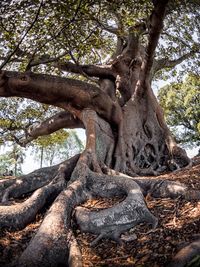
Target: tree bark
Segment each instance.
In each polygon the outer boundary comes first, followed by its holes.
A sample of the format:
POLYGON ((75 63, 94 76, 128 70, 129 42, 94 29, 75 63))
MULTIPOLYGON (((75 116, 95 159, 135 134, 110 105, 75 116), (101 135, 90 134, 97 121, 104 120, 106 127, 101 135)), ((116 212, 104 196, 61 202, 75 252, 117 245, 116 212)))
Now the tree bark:
POLYGON ((126 37, 126 47, 120 39, 115 55, 107 66, 76 65, 69 62, 56 65, 61 69, 99 79, 99 86, 73 79, 66 78, 29 72, 23 73, 4 71, 0 72, 0 96, 5 97, 17 96, 56 106, 64 110, 29 130, 28 138, 22 140, 25 144, 42 135, 49 134, 64 127, 74 128, 80 126, 86 130, 86 146, 84 152, 56 166, 41 169, 30 174, 15 179, 0 181, 0 196, 3 203, 0 207, 1 226, 21 229, 35 218, 36 213, 51 199, 52 203, 38 231, 22 254, 9 266, 29 266, 33 267, 44 266, 82 266, 81 253, 73 232, 71 223, 73 210, 75 209, 75 216, 81 230, 97 235, 92 245, 97 244, 101 238, 106 237, 122 243, 121 234, 131 229, 141 222, 150 223, 153 227, 157 226, 158 219, 148 210, 144 197, 149 194, 153 197, 180 197, 190 200, 200 200, 200 192, 190 189, 186 186, 179 183, 146 177, 137 177, 141 175, 157 175, 165 171, 173 170, 187 166, 190 162, 184 150, 177 146, 165 122, 163 114, 151 88, 152 71, 155 51, 163 25, 167 1, 153 1, 154 7, 149 20, 150 24, 148 43, 145 50, 140 38, 144 32, 144 23, 140 23, 130 28, 126 37), (125 196, 124 200, 110 208, 93 212, 78 206, 87 200, 97 196, 106 197, 125 196), (33 193, 30 197, 20 204, 12 205, 11 200, 28 194, 33 193))

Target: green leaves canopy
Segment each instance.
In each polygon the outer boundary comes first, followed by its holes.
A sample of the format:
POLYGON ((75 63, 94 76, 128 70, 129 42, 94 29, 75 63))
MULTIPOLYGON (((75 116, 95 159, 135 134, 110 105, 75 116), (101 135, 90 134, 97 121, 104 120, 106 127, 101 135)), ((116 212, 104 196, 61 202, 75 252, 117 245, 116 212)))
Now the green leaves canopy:
MULTIPOLYGON (((58 74, 62 74, 55 66, 52 61, 44 67, 37 64, 38 60, 52 58, 63 61, 70 60, 80 64, 99 64, 115 51, 117 39, 117 36, 121 38, 126 42, 128 28, 143 20, 147 22, 153 6, 152 1, 148 0, 111 0, 113 1, 101 0, 96 1, 90 0, 70 0, 66 1, 50 0, 45 0, 41 2, 37 0, 31 1, 5 1, 1 1, 0 12, 1 10, 0 37, 1 41, 0 48, 0 58, 2 61, 14 51, 15 52, 5 67, 23 71, 32 63, 37 65, 32 70, 41 72, 53 72, 58 74), (21 44, 20 42, 25 33, 27 33, 21 44)), ((199 48, 200 3, 196 0, 184 1, 176 0, 169 3, 165 25, 157 51, 157 59, 164 58, 174 60, 185 54, 189 53, 192 50, 197 51, 199 48)), ((190 69, 200 63, 199 52, 197 57, 193 57, 194 64, 184 67, 190 69)), ((144 34, 143 39, 145 45, 148 36, 144 34)))
POLYGON ((188 145, 200 145, 200 76, 193 74, 189 74, 183 83, 173 83, 164 87, 160 89, 158 96, 161 106, 163 107, 167 123, 172 127, 179 142, 184 143, 188 145))

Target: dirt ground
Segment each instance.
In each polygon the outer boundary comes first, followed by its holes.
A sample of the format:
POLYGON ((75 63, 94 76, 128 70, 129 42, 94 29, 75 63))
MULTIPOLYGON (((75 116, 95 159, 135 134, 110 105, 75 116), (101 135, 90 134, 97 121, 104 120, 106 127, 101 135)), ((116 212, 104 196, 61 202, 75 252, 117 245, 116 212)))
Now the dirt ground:
MULTIPOLYGON (((147 200, 147 204, 152 213, 159 219, 158 227, 153 231, 147 232, 151 229, 147 226, 141 225, 137 226, 134 232, 138 238, 133 241, 124 243, 120 245, 111 240, 105 239, 101 240, 95 247, 90 248, 90 242, 96 237, 90 234, 81 234, 74 224, 75 233, 82 251, 84 267, 91 267, 95 266, 108 267, 132 266, 161 267, 167 266, 167 264, 176 252, 188 243, 200 238, 200 201, 193 201, 189 202, 180 198, 173 200, 167 198, 163 199, 154 199, 150 197, 147 200)), ((0 231, 0 267, 11 261, 16 257, 24 250, 31 238, 36 232, 41 222, 45 212, 37 216, 35 222, 27 226, 24 230, 14 232, 4 231, 0 231)), ((192 188, 200 190, 200 157, 193 159, 195 165, 189 169, 181 170, 176 172, 163 175, 160 177, 168 179, 182 182, 188 185, 192 188)), ((93 209, 99 209, 111 206, 121 199, 95 199, 84 204, 84 206, 93 209)))

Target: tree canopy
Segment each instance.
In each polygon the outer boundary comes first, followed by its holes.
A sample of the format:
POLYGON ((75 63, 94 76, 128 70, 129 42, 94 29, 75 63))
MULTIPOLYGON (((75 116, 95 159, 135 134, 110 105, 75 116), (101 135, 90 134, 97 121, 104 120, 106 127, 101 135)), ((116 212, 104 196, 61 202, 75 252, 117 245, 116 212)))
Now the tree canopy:
POLYGON ((166 118, 167 123, 171 126, 173 130, 178 142, 191 146, 200 145, 200 76, 193 74, 189 74, 183 82, 177 83, 173 83, 164 87, 159 90, 158 96, 160 103, 164 110, 166 118))
MULTIPOLYGON (((133 27, 140 21, 145 22, 143 26, 147 28, 143 30, 142 38, 142 42, 145 46, 148 40, 147 36, 148 28, 148 17, 150 16, 153 5, 151 1, 100 1, 76 0, 68 1, 67 6, 65 1, 50 1, 1 1, 1 61, 2 67, 12 68, 19 71, 31 70, 35 72, 48 72, 60 74, 64 71, 70 71, 70 68, 76 67, 78 74, 91 76, 87 70, 84 74, 84 69, 78 68, 78 64, 99 64, 108 61, 110 56, 116 54, 116 43, 122 42, 125 47, 130 28, 133 27)), ((191 69, 198 71, 199 55, 199 2, 194 1, 172 1, 168 6, 167 15, 165 19, 165 23, 156 52, 156 60, 154 68, 154 72, 158 72, 164 69, 170 70, 176 65, 190 57, 190 62, 186 64, 184 70, 191 69)))

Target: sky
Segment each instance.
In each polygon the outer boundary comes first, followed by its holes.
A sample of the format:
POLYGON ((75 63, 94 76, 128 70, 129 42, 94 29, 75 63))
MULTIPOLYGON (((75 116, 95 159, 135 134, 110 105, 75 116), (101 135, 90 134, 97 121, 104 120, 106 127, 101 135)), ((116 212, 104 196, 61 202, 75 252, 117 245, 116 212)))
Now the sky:
MULTIPOLYGON (((26 154, 26 157, 22 167, 22 170, 24 174, 27 174, 39 168, 39 162, 40 161, 36 162, 34 157, 33 154, 30 149, 29 149, 26 154)), ((84 145, 86 141, 86 139, 85 130, 81 129, 76 129, 78 136, 83 143, 84 145)), ((198 152, 198 147, 196 147, 192 149, 186 149, 187 153, 190 158, 194 157, 198 152)))
MULTIPOLYGON (((22 166, 22 172, 25 174, 27 174, 39 168, 40 166, 39 160, 38 162, 37 160, 36 162, 35 157, 32 152, 31 149, 28 149, 26 153, 26 157, 22 166)), ((84 145, 85 145, 86 141, 85 129, 77 129, 76 131, 78 136, 84 145)))

